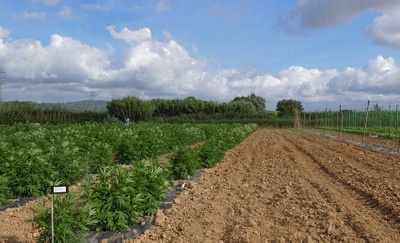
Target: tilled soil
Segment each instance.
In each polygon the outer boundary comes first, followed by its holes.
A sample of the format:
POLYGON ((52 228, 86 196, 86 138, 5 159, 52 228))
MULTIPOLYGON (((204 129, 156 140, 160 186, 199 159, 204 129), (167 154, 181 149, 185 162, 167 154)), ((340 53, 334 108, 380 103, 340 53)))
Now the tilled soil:
POLYGON ((335 241, 356 242, 372 241, 391 242, 400 242, 400 157, 363 148, 353 144, 329 139, 307 133, 296 132, 288 130, 264 129, 257 131, 232 150, 226 153, 224 160, 215 167, 205 171, 201 178, 187 186, 180 195, 171 209, 159 211, 153 227, 138 238, 127 242, 151 241, 160 242, 283 242, 312 242, 316 241, 329 242, 335 241))
MULTIPOLYGON (((151 228, 137 239, 124 241, 125 243, 138 242, 266 242, 312 242, 316 241, 329 242, 343 241, 350 242, 380 241, 385 242, 400 242, 400 157, 361 147, 355 144, 331 139, 304 132, 278 129, 259 129, 240 144, 225 154, 224 160, 211 169, 206 169, 200 178, 186 185, 170 209, 159 210, 151 228)), ((31 242, 36 233, 29 228, 29 224, 24 224, 22 214, 28 214, 26 206, 15 209, 8 209, 4 212, 0 212, 0 242, 31 242)))
POLYGON ((331 131, 322 130, 318 130, 312 129, 314 130, 310 130, 307 132, 315 133, 327 136, 335 136, 343 139, 347 139, 352 140, 356 142, 368 145, 379 146, 390 149, 394 151, 398 151, 400 146, 400 141, 396 139, 396 140, 380 138, 376 137, 369 136, 363 137, 362 135, 358 135, 346 133, 342 133, 331 131))
POLYGON ((3 243, 26 242, 35 242, 35 238, 39 236, 39 233, 34 230, 33 224, 27 221, 33 218, 33 213, 31 209, 32 206, 36 205, 37 201, 30 201, 22 206, 13 208, 9 208, 3 211, 0 211, 0 242, 3 243))

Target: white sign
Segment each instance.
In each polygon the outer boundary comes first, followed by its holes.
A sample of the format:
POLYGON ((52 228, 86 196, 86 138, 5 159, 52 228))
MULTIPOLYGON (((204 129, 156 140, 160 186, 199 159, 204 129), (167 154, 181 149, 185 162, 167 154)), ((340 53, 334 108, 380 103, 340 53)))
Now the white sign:
POLYGON ((69 189, 69 187, 67 186, 52 186, 51 189, 51 193, 54 194, 68 193, 69 189))

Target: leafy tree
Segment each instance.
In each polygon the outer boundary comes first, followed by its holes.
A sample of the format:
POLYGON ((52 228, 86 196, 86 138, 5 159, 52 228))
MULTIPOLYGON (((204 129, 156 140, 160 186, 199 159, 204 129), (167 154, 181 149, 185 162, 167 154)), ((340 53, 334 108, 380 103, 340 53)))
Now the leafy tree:
POLYGON ((170 100, 157 98, 158 99, 152 99, 151 102, 155 107, 154 116, 159 117, 171 117, 178 116, 186 114, 197 114, 201 113, 208 114, 214 114, 218 106, 217 102, 209 101, 203 101, 196 98, 192 96, 182 99, 174 99, 170 100))
POLYGON ((121 99, 114 99, 107 104, 107 108, 109 113, 114 116, 123 121, 128 116, 132 121, 146 121, 150 119, 153 115, 155 107, 148 101, 141 100, 137 97, 132 96, 128 96, 121 99))
POLYGON ((261 111, 266 109, 266 100, 263 98, 259 96, 257 96, 253 93, 249 94, 251 95, 239 97, 235 97, 231 102, 240 101, 247 101, 252 103, 255 107, 257 111, 261 111))
POLYGON ((278 116, 282 117, 283 116, 294 116, 296 111, 300 113, 301 112, 304 110, 300 101, 295 100, 291 99, 286 99, 278 101, 276 108, 277 113, 278 111, 278 116))
POLYGON ((228 103, 225 103, 227 102, 221 103, 218 107, 218 112, 229 114, 254 114, 256 113, 256 109, 252 103, 248 101, 232 101, 228 103))

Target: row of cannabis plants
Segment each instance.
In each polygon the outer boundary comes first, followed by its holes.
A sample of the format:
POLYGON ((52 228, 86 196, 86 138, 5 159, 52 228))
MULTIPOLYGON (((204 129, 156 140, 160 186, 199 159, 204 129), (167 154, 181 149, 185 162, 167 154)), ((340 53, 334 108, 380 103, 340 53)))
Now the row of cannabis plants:
POLYGON ((233 125, 199 125, 183 124, 179 125, 165 124, 142 124, 127 126, 119 124, 100 124, 45 126, 37 126, 26 124, 17 124, 17 125, 0 127, 0 206, 8 203, 10 199, 41 196, 49 192, 50 188, 50 181, 71 185, 79 181, 84 177, 91 174, 98 174, 101 168, 107 166, 154 158, 160 155, 168 153, 176 147, 192 144, 212 138, 214 133, 214 128, 227 126, 228 131, 233 125))
POLYGON ((50 191, 50 181, 71 185, 79 181, 87 175, 98 174, 101 168, 118 164, 131 163, 132 160, 137 161, 144 159, 150 159, 169 152, 178 146, 193 144, 204 140, 211 136, 208 128, 219 125, 196 125, 184 124, 180 125, 162 124, 142 124, 127 126, 119 124, 100 124, 45 126, 37 126, 26 124, 0 127, 0 206, 9 202, 10 199, 42 196, 50 191))
MULTIPOLYGON (((187 143, 176 146, 168 156, 168 163, 158 158, 137 160, 128 153, 124 156, 125 163, 133 166, 109 165, 99 169, 98 175, 83 180, 81 186, 67 194, 57 195, 54 201, 55 221, 55 242, 79 242, 84 241, 88 231, 120 231, 136 224, 145 216, 154 215, 164 199, 164 195, 173 188, 173 180, 189 178, 197 173, 200 169, 211 167, 223 159, 224 153, 235 146, 257 129, 257 125, 253 124, 242 125, 238 124, 222 124, 218 125, 188 125, 174 126, 178 132, 182 127, 191 133, 198 133, 204 140, 192 147, 187 143)), ((34 217, 33 222, 40 230, 39 241, 48 241, 51 235, 50 210, 46 204, 46 199, 43 199, 42 203, 34 209, 34 217)), ((125 143, 127 151, 134 149, 130 143, 125 143)), ((178 139, 184 139, 183 133, 177 133, 178 139)), ((158 134, 161 130, 153 130, 158 134)))

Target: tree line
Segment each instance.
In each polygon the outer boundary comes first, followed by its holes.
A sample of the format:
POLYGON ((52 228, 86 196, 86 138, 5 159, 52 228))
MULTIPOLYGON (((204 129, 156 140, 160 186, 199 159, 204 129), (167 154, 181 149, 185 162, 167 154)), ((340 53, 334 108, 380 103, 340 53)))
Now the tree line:
POLYGON ((184 99, 162 99, 158 98, 150 100, 142 100, 134 96, 128 96, 121 99, 114 99, 108 103, 107 108, 110 114, 121 120, 122 120, 128 117, 133 121, 146 121, 151 120, 152 117, 167 118, 188 115, 201 114, 205 115, 226 114, 243 114, 254 115, 258 112, 265 111, 265 99, 252 94, 246 97, 236 97, 233 101, 218 103, 214 101, 206 101, 198 99, 192 96, 184 99))
POLYGON ((157 122, 180 123, 254 123, 261 125, 281 126, 286 126, 286 123, 290 123, 295 109, 301 113, 303 109, 300 102, 292 99, 279 101, 276 108, 276 112, 272 111, 266 111, 266 100, 263 98, 253 93, 247 96, 236 97, 232 100, 228 102, 219 102, 197 99, 192 96, 182 99, 163 99, 159 98, 148 100, 144 100, 134 96, 129 96, 119 99, 114 99, 107 103, 107 111, 103 112, 94 112, 90 111, 78 112, 74 112, 68 111, 59 105, 39 104, 31 102, 8 102, 0 107, 0 124, 30 123, 51 124, 77 123, 96 122, 109 122, 124 121, 127 117, 133 122, 157 122), (283 125, 277 118, 286 119, 283 125))

